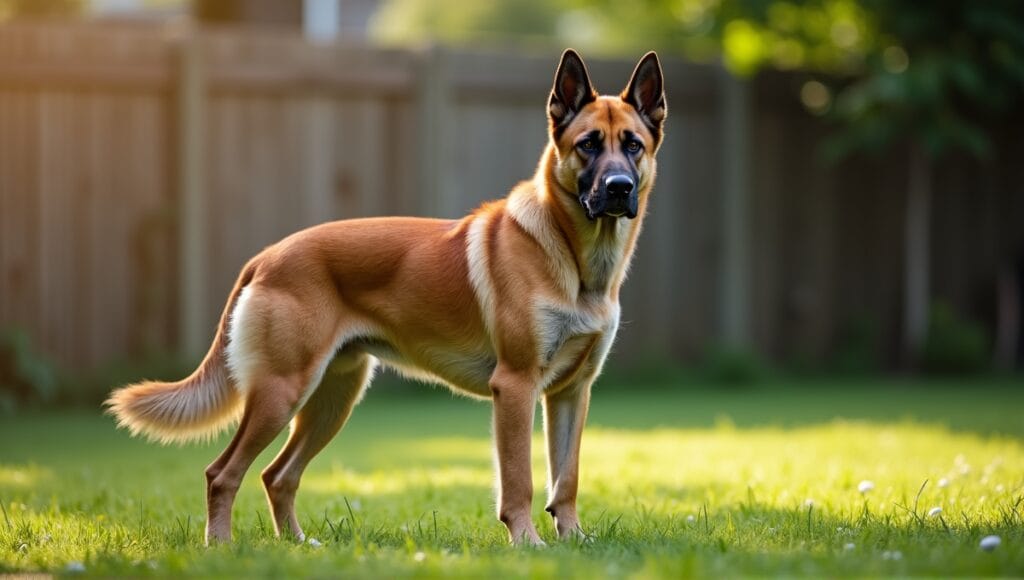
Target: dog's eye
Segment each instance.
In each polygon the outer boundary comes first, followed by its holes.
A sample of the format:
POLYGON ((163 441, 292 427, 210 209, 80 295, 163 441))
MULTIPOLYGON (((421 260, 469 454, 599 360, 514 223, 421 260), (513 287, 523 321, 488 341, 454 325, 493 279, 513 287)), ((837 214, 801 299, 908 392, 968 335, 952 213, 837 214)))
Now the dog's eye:
POLYGON ((586 139, 578 145, 579 149, 585 152, 589 153, 594 151, 598 148, 595 140, 591 139, 586 139))
POLYGON ((627 151, 631 153, 638 153, 642 148, 642 144, 638 141, 632 140, 627 143, 626 146, 627 151))

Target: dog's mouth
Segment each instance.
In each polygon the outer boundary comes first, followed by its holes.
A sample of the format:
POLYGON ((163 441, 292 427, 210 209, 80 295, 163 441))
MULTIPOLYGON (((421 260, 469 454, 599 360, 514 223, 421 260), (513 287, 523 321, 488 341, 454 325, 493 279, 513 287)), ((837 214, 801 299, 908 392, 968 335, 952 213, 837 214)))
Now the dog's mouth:
POLYGON ((632 200, 627 200, 623 202, 611 204, 606 203, 591 203, 591 196, 581 196, 580 203, 588 219, 594 221, 599 218, 608 218, 617 219, 621 218, 632 219, 636 218, 637 214, 636 202, 632 200))

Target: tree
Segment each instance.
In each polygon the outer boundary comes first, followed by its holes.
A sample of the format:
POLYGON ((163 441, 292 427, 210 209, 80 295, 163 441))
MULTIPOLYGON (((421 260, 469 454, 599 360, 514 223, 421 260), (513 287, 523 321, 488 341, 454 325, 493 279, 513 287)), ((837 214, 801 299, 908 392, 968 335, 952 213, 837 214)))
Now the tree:
POLYGON ((930 298, 930 234, 933 164, 945 155, 960 150, 983 159, 992 154, 992 133, 998 123, 998 116, 1024 98, 1024 9, 1014 0, 975 2, 968 0, 946 0, 923 3, 912 0, 861 0, 868 11, 876 40, 865 56, 865 67, 858 79, 838 90, 833 117, 842 128, 828 148, 834 158, 856 150, 883 151, 899 145, 910 147, 904 234, 904 351, 907 362, 913 362, 919 354, 927 332, 930 298))

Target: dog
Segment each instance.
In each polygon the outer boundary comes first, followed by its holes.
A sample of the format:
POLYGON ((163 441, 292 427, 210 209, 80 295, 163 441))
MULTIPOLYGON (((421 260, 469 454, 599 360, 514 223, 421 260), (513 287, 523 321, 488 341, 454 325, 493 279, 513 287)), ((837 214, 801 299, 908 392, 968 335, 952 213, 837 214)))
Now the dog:
POLYGON ((460 393, 492 401, 498 476, 497 514, 514 544, 543 544, 532 521, 531 434, 536 403, 542 400, 549 469, 547 506, 559 538, 584 537, 576 507, 580 442, 594 380, 599 375, 620 323, 619 293, 631 259, 654 181, 666 112, 662 67, 653 51, 639 61, 624 91, 616 97, 596 94, 581 56, 571 49, 563 53, 548 102, 549 140, 532 180, 519 183, 504 200, 487 203, 460 220, 394 217, 345 220, 318 225, 294 234, 262 251, 244 266, 230 294, 209 352, 192 375, 178 382, 142 382, 114 391, 106 404, 121 426, 165 443, 207 437, 238 421, 238 430, 227 447, 206 470, 208 512, 206 542, 230 541, 232 502, 246 472, 259 453, 290 423, 288 443, 261 474, 277 534, 305 540, 293 504, 306 465, 342 428, 380 363, 414 378, 445 384, 460 393))

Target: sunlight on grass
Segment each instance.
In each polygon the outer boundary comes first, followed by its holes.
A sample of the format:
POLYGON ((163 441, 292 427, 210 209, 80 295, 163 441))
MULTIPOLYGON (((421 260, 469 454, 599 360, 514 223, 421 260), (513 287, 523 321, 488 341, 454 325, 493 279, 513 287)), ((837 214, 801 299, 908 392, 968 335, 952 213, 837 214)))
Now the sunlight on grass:
POLYGON ((458 488, 469 486, 489 487, 494 477, 491 469, 477 469, 441 467, 433 469, 414 468, 403 470, 380 470, 365 474, 354 472, 349 470, 335 469, 327 473, 310 473, 303 479, 302 488, 305 492, 342 494, 346 496, 368 496, 397 494, 412 490, 458 488))
POLYGON ((34 466, 17 467, 9 466, 0 466, 0 488, 29 487, 44 479, 52 477, 52 471, 34 466))
POLYGON ((790 429, 775 428, 742 430, 721 427, 710 431, 657 430, 649 433, 603 431, 588 433, 583 450, 583 489, 600 490, 617 498, 616 505, 624 507, 626 496, 653 502, 665 498, 662 510, 689 509, 693 514, 701 504, 729 504, 753 501, 772 508, 789 509, 801 507, 810 498, 818 509, 846 514, 866 508, 887 513, 912 500, 923 483, 930 482, 920 499, 934 505, 949 505, 946 511, 980 516, 987 503, 1009 501, 1024 492, 1024 450, 1018 440, 952 433, 941 427, 905 423, 898 425, 838 422, 808 428, 790 429), (875 481, 877 488, 866 494, 858 493, 857 484, 864 479, 875 481), (945 479, 946 487, 938 488, 938 481, 945 479))
POLYGON ((581 464, 580 512, 593 541, 583 545, 558 543, 543 508, 546 465, 542 435, 534 438, 535 519, 550 548, 540 551, 511 549, 494 514, 494 477, 486 407, 449 401, 383 402, 358 420, 311 465, 299 493, 298 514, 307 533, 325 544, 320 548, 274 539, 257 472, 275 453, 280 441, 260 457, 239 493, 235 513, 235 544, 203 549, 204 501, 203 468, 226 441, 195 447, 155 447, 124 436, 101 417, 35 417, 0 426, 0 438, 17 430, 36 445, 31 454, 7 448, 0 450, 0 572, 62 572, 80 562, 87 572, 103 575, 314 576, 551 576, 671 577, 757 575, 861 576, 884 575, 1021 575, 1024 571, 1024 443, 1019 436, 978 432, 911 420, 833 420, 789 426, 737 426, 724 419, 707 428, 663 427, 653 429, 590 427, 584 436, 581 464), (1000 546, 989 552, 978 547, 982 537, 999 535, 1000 546))
POLYGON ((472 459, 491 461, 492 457, 491 447, 488 440, 483 440, 483 445, 480 438, 447 438, 428 438, 421 440, 403 441, 402 446, 408 454, 424 459, 437 460, 457 460, 462 461, 472 459))
MULTIPOLYGON (((726 426, 710 430, 659 429, 645 432, 592 429, 587 432, 582 453, 582 496, 601 495, 603 507, 628 511, 640 504, 655 514, 695 514, 706 504, 743 504, 750 501, 776 509, 802 509, 811 500, 818 510, 848 515, 862 510, 889 512, 907 503, 925 485, 919 500, 929 507, 942 506, 947 518, 960 514, 973 517, 984 512, 985 503, 1009 501, 1024 491, 1021 470, 1024 466, 1024 450, 1017 440, 952 433, 941 427, 907 423, 896 425, 838 422, 813 427, 797 429, 772 428, 740 430, 726 426), (870 479, 877 487, 864 495, 858 491, 858 482, 870 479)), ((417 490, 475 487, 490 489, 495 475, 490 465, 491 443, 487 438, 436 438, 409 442, 396 453, 418 455, 441 464, 434 468, 398 468, 356 472, 336 463, 327 471, 312 470, 303 481, 303 492, 361 497, 397 494, 417 490), (488 462, 480 468, 451 467, 444 462, 470 459, 488 462)), ((544 440, 538 434, 534 439, 534 479, 539 491, 545 482, 544 440)))

